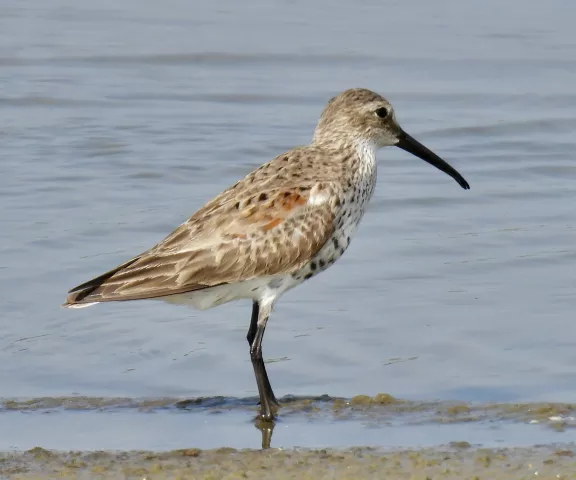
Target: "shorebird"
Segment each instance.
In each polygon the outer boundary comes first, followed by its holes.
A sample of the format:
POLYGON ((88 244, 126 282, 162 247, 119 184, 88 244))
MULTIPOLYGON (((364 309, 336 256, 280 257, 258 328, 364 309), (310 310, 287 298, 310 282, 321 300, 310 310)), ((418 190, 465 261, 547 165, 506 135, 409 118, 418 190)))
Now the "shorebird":
POLYGON ((252 313, 247 338, 259 394, 261 420, 273 422, 279 406, 269 381, 262 355, 263 336, 273 305, 282 294, 330 267, 345 251, 373 193, 376 183, 376 152, 380 147, 396 146, 424 160, 449 175, 464 189, 469 189, 469 184, 455 169, 404 131, 397 121, 391 104, 381 95, 366 89, 349 89, 332 98, 323 110, 310 145, 297 147, 261 166, 207 203, 158 244, 111 270, 70 290, 64 306, 79 308, 103 302, 154 299, 205 309, 238 299, 252 299, 252 313))

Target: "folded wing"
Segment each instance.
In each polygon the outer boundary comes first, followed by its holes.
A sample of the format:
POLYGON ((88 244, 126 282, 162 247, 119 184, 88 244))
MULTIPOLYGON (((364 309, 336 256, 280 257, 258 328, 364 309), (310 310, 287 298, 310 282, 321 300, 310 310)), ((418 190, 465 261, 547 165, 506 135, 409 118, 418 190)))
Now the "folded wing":
POLYGON ((290 273, 298 270, 327 242, 334 230, 334 214, 339 203, 333 183, 329 181, 314 182, 310 181, 275 186, 266 184, 247 187, 239 183, 207 204, 156 246, 110 271, 69 291, 65 306, 85 303, 153 298, 182 293, 284 272, 290 273), (235 191, 244 191, 241 196, 235 191))

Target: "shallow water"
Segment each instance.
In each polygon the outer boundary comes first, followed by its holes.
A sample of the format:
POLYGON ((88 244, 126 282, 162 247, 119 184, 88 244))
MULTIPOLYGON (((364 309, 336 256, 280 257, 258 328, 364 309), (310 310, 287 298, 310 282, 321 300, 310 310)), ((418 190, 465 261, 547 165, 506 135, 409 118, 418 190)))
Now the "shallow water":
MULTIPOLYGON (((10 416, 3 418, 3 427, 11 434, 1 437, 0 450, 26 450, 40 445, 59 450, 120 450, 127 447, 136 450, 164 451, 201 445, 205 448, 217 448, 224 445, 234 448, 262 448, 262 434, 247 421, 245 413, 238 412, 217 416, 172 414, 154 415, 131 412, 119 412, 104 414, 96 412, 83 412, 63 416, 55 415, 34 415, 10 416)), ((518 446, 575 441, 576 437, 573 432, 561 433, 524 424, 499 425, 458 423, 448 427, 438 424, 390 426, 386 428, 377 428, 358 422, 345 422, 311 421, 305 418, 294 418, 275 427, 271 443, 272 448, 292 448, 296 447, 317 448, 327 447, 346 448, 358 445, 376 445, 386 448, 401 447, 405 448, 436 446, 453 442, 463 442, 495 448, 510 445, 518 446)))
MULTIPOLYGON (((252 169, 290 147, 308 142, 322 107, 331 95, 352 86, 366 86, 389 97, 404 128, 454 165, 473 187, 464 192, 448 177, 398 149, 381 150, 379 183, 373 202, 348 252, 333 268, 281 298, 267 329, 264 352, 276 394, 351 396, 386 391, 403 398, 494 402, 576 401, 575 341, 572 334, 576 301, 575 195, 576 59, 573 2, 557 0, 528 6, 523 2, 404 2, 365 1, 334 6, 332 2, 179 2, 97 2, 7 0, 0 7, 0 226, 0 397, 11 398, 76 395, 145 397, 252 396, 257 392, 245 339, 251 307, 244 302, 202 312, 147 301, 70 311, 58 308, 69 288, 112 267, 154 244, 214 195, 252 169)), ((98 421, 114 425, 114 418, 103 415, 98 421)), ((241 434, 238 445, 254 442, 241 434)), ((236 432, 231 419, 228 434, 236 432)))
POLYGON ((576 404, 468 404, 460 402, 420 402, 397 399, 385 393, 374 397, 358 396, 348 399, 328 397, 285 397, 281 399, 280 415, 276 425, 251 421, 256 413, 256 398, 203 397, 184 401, 169 398, 149 399, 78 397, 48 397, 19 401, 9 400, 0 405, 0 418, 7 435, 0 436, 0 451, 23 451, 39 445, 60 450, 122 450, 128 448, 135 450, 162 451, 201 446, 206 449, 224 446, 235 448, 346 448, 367 445, 388 449, 437 447, 443 445, 497 448, 503 446, 528 447, 536 444, 564 445, 573 450, 576 442, 576 404))

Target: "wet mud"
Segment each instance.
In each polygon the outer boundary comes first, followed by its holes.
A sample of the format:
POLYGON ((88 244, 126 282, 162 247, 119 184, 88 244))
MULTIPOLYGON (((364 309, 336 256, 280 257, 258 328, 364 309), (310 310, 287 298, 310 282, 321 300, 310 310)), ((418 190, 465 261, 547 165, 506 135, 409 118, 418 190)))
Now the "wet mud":
POLYGON ((161 452, 132 451, 122 452, 58 452, 35 448, 22 453, 0 453, 0 474, 2 478, 21 479, 76 478, 103 479, 183 479, 225 480, 240 479, 290 479, 313 480, 325 478, 334 479, 385 479, 389 480, 484 479, 576 479, 576 460, 574 448, 546 447, 515 449, 476 449, 467 444, 455 444, 446 446, 417 450, 382 451, 372 448, 362 447, 339 450, 326 449, 318 450, 240 450, 225 448, 211 450, 189 449, 161 452))

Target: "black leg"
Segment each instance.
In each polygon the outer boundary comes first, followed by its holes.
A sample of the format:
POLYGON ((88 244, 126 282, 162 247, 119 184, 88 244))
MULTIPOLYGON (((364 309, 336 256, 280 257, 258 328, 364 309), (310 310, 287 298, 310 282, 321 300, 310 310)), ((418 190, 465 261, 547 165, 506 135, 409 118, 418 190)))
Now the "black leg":
POLYGON ((274 415, 271 408, 279 406, 270 384, 262 357, 262 341, 267 321, 270 313, 271 307, 269 306, 262 308, 257 302, 253 302, 252 316, 247 338, 250 345, 250 353, 259 392, 261 411, 260 416, 263 420, 270 421, 274 419, 274 415))
MULTIPOLYGON (((263 376, 265 391, 272 405, 279 408, 279 404, 274 394, 262 359, 261 352, 259 362, 252 354, 252 349, 258 328, 258 321, 260 308, 258 302, 253 302, 253 305, 251 321, 247 337, 248 342, 250 346, 251 356, 257 380, 259 375, 256 370, 263 376), (262 365, 255 365, 255 362, 257 362, 262 365)), ((262 332, 262 337, 266 324, 267 318, 266 318, 262 332)), ((260 345, 262 340, 260 337, 260 345)), ((261 351, 261 345, 260 346, 261 351)))
POLYGON ((253 303, 251 321, 247 335, 247 339, 250 346, 251 347, 254 340, 256 334, 257 324, 258 319, 259 307, 258 302, 254 301, 253 303))
MULTIPOLYGON (((260 308, 259 307, 258 302, 253 302, 253 305, 251 321, 247 337, 248 342, 251 348, 252 365, 256 362, 252 356, 252 349, 258 328, 258 321, 260 308)), ((264 364, 260 353, 260 362, 262 366, 257 368, 263 372, 265 386, 265 390, 268 394, 269 399, 274 406, 279 407, 279 404, 272 390, 264 364)), ((264 322, 264 326, 262 329, 262 337, 266 324, 264 322)), ((262 340, 260 337, 260 345, 262 340)), ((265 321, 267 321, 267 317, 265 321)), ((260 346, 261 351, 261 345, 260 346)))

